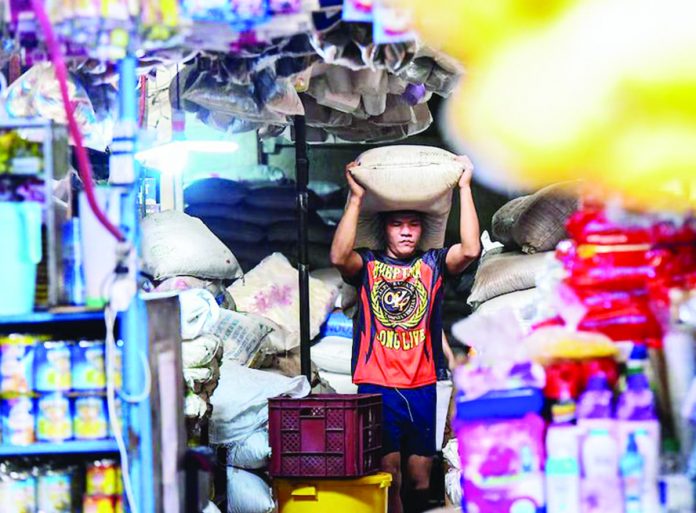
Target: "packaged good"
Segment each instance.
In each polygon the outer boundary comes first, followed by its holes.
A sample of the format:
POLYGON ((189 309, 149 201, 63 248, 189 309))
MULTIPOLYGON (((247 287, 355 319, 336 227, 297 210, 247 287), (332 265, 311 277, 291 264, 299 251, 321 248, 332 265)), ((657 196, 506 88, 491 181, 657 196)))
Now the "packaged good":
POLYGON ((36 427, 36 436, 38 441, 57 442, 68 440, 73 437, 73 421, 71 405, 71 401, 67 395, 60 393, 55 393, 42 396, 37 400, 36 427))
POLYGON ((119 493, 120 487, 120 469, 117 463, 113 460, 104 459, 106 460, 98 460, 88 465, 86 471, 86 494, 89 496, 112 496, 119 493))
POLYGON ((634 435, 630 435, 626 449, 621 458, 620 465, 623 492, 624 496, 624 513, 640 513, 647 510, 643 510, 643 499, 645 487, 644 470, 644 462, 638 450, 634 435))
POLYGON ((83 265, 82 260, 81 235, 79 217, 73 217, 63 224, 62 236, 63 256, 62 254, 64 288, 63 293, 63 299, 66 304, 75 305, 85 305, 85 282, 83 265))
POLYGON ((74 435, 76 440, 94 440, 107 438, 109 433, 107 405, 105 396, 97 395, 92 396, 83 396, 75 398, 74 411, 74 435))
POLYGON ((50 341, 37 344, 34 359, 34 390, 40 392, 66 392, 70 390, 72 382, 71 367, 71 358, 70 343, 61 341, 50 341))
POLYGON ((103 341, 82 341, 71 346, 72 360, 72 389, 76 391, 100 391, 105 389, 106 385, 105 345, 103 341))
POLYGON ((90 495, 84 497, 83 504, 83 513, 115 513, 115 501, 113 497, 109 496, 88 496, 90 495))
POLYGON ((4 469, 0 474, 0 487, 3 513, 36 513, 36 479, 32 476, 30 472, 4 469))
POLYGON ((546 439, 546 497, 548 513, 580 513, 580 475, 579 452, 579 432, 576 426, 564 423, 560 424, 554 423, 548 427, 546 439))
POLYGON ((34 400, 30 397, 16 397, 2 400, 1 406, 2 434, 2 439, 4 444, 13 445, 29 445, 35 442, 36 438, 35 431, 35 413, 34 400))
POLYGON ((583 419, 612 418, 612 405, 613 393, 609 386, 607 378, 603 375, 597 375, 590 378, 586 389, 581 396, 579 401, 577 414, 579 418, 583 419))
POLYGON ((122 495, 120 495, 115 498, 115 508, 114 506, 115 513, 124 513, 124 507, 122 495))
POLYGON ((464 511, 485 511, 493 513, 512 513, 518 511, 538 511, 545 507, 543 463, 544 459, 544 421, 539 415, 544 401, 539 389, 519 389, 491 393, 476 399, 468 399, 459 393, 454 424, 457 434, 461 463, 463 494, 465 498, 464 511))
POLYGON ((0 392, 5 393, 26 393, 31 392, 33 384, 33 370, 35 347, 35 338, 23 335, 13 335, 0 338, 0 392))
POLYGON ((36 492, 38 511, 41 513, 70 513, 74 512, 72 490, 73 492, 73 473, 69 470, 60 470, 48 469, 39 474, 37 481, 37 488, 36 492))
POLYGON ((614 431, 609 423, 606 427, 595 423, 595 426, 587 430, 581 442, 581 452, 582 472, 581 491, 582 511, 589 513, 602 513, 610 511, 622 511, 621 504, 622 500, 621 485, 618 475, 619 469, 619 450, 614 431))

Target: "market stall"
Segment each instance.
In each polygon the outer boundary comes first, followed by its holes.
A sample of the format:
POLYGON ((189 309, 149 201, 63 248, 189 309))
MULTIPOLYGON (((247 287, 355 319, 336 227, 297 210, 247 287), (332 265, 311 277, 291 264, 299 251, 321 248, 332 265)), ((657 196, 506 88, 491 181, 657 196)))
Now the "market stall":
MULTIPOLYGON (((654 143, 625 126, 663 119, 660 101, 642 118, 606 106, 615 93, 595 69, 597 90, 583 95, 552 72, 555 21, 571 27, 558 46, 572 49, 594 15, 620 19, 619 7, 539 14, 500 6, 498 25, 485 8, 454 6, 450 17, 437 12, 448 3, 435 1, 428 17, 416 1, 373 2, 320 0, 75 2, 10 0, 0 7, 3 44, 0 48, 0 221, 9 246, 0 258, 0 424, 0 495, 20 513, 82 511, 280 513, 327 511, 383 512, 398 485, 382 468, 382 399, 355 393, 354 314, 365 298, 331 266, 330 244, 347 208, 344 166, 357 160, 349 173, 366 194, 356 221, 355 248, 383 249, 381 212, 418 211, 423 217, 422 249, 440 248, 466 238, 451 221, 463 209, 453 193, 466 171, 434 125, 441 101, 449 97, 446 136, 464 139, 489 190, 473 185, 484 253, 472 270, 435 291, 459 322, 441 325, 461 357, 452 378, 444 371, 437 384, 437 455, 426 501, 430 507, 461 504, 470 513, 535 511, 562 512, 693 512, 693 385, 696 372, 692 310, 696 249, 689 155, 661 164, 689 116, 681 113, 654 143), (525 83, 516 96, 508 83, 536 51, 540 68, 567 96, 525 83), (593 134, 600 112, 609 112, 606 146, 593 134), (636 143, 655 150, 640 164, 625 149, 636 143), (458 17, 464 15, 472 40, 459 45, 458 17), (528 24, 540 33, 538 42, 517 31, 528 24), (565 98, 580 98, 583 108, 568 106, 565 98)), ((655 98, 660 86, 636 71, 634 53, 606 39, 609 65, 636 100, 655 98)), ((373 327, 375 340, 386 348, 407 351, 427 339, 385 310, 373 327)), ((673 38, 649 55, 649 62, 693 41, 677 22, 673 38)), ((665 59, 663 72, 675 89, 692 84, 665 59)), ((422 311, 430 304, 422 285, 405 308, 422 311)), ((419 507, 404 494, 404 510, 419 507)), ((665 23, 680 14, 665 9, 665 23)))

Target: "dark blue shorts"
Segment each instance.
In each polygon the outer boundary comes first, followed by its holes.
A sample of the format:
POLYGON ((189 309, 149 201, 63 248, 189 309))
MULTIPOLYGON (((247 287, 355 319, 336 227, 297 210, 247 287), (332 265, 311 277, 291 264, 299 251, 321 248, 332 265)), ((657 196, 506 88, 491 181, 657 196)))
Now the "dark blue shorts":
POLYGON ((415 455, 428 457, 436 455, 436 384, 412 389, 400 389, 368 384, 360 384, 357 391, 362 394, 381 394, 383 399, 383 455, 399 452, 407 456, 415 455))

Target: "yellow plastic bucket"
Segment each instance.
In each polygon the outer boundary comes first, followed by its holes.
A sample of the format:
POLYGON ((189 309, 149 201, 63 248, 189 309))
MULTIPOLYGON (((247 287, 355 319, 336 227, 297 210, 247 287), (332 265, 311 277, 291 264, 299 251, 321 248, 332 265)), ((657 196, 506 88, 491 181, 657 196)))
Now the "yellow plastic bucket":
POLYGON ((379 473, 365 477, 352 479, 274 479, 274 488, 279 506, 279 513, 386 513, 388 505, 388 490, 392 481, 391 475, 387 473, 379 473))

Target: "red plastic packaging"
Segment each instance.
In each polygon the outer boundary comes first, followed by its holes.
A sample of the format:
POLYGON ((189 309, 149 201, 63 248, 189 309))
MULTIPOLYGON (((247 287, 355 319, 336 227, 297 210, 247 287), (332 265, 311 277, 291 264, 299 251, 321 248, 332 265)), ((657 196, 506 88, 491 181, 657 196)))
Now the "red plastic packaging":
POLYGON ((274 477, 300 478, 319 477, 360 477, 379 470, 381 462, 382 426, 382 397, 377 394, 347 395, 335 394, 322 394, 299 399, 285 398, 274 398, 269 400, 269 437, 272 453, 269 472, 274 477))

